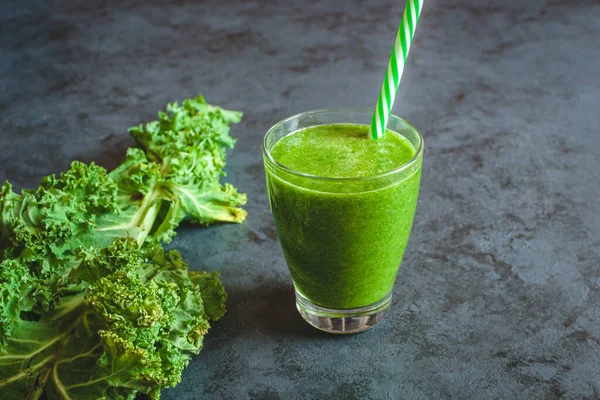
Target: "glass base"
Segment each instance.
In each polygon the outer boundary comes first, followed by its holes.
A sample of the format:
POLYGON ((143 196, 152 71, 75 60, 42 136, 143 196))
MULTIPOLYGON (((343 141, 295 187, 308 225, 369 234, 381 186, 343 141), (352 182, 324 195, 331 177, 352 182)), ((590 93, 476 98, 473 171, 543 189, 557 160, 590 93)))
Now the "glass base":
POLYGON ((391 304, 391 292, 381 300, 373 304, 361 308, 340 310, 326 308, 317 305, 311 302, 296 290, 296 304, 299 312, 306 322, 318 329, 329 333, 340 334, 350 334, 362 332, 371 328, 381 321, 388 312, 391 304))

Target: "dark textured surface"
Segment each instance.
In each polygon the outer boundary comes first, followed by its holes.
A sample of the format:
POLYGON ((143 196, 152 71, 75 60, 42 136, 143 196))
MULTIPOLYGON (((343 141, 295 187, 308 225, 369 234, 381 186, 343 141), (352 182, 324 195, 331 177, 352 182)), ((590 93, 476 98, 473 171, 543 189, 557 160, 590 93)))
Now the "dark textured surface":
POLYGON ((311 398, 380 399, 510 399, 600 399, 600 134, 600 3, 596 0, 427 1, 394 110, 424 132, 426 146, 421 195, 411 241, 395 287, 393 309, 381 326, 353 337, 331 337, 309 328, 295 312, 291 283, 276 238, 265 192, 259 140, 268 128, 283 117, 312 108, 374 105, 403 4, 396 1, 173 1, 3 1, 0 19, 0 177, 23 187, 36 186, 42 176, 66 169, 72 159, 98 162, 109 168, 117 164, 131 143, 125 128, 151 117, 168 102, 203 92, 210 102, 245 111, 245 120, 232 131, 240 139, 229 163, 227 180, 249 195, 247 222, 242 225, 223 225, 206 229, 184 228, 173 244, 196 269, 219 269, 230 296, 226 318, 214 325, 202 352, 185 371, 182 384, 164 393, 164 399, 297 399, 311 398))

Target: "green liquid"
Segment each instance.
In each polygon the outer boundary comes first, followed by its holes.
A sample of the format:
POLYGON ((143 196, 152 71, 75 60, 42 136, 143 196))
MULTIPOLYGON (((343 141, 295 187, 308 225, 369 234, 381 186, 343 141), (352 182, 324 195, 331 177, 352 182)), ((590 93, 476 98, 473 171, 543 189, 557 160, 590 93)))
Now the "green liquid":
POLYGON ((332 124, 319 126, 301 130, 289 135, 275 144, 271 151, 273 158, 283 165, 293 170, 317 176, 341 178, 363 177, 380 174, 400 167, 412 158, 415 154, 415 150, 407 140, 396 133, 390 132, 377 141, 368 138, 368 130, 367 126, 348 124, 332 124))
MULTIPOLYGON (((351 182, 336 180, 319 180, 280 173, 266 167, 270 202, 284 255, 297 290, 315 304, 334 309, 350 309, 373 304, 390 293, 409 237, 417 201, 420 177, 420 162, 417 168, 393 176, 386 180, 351 182)), ((413 158, 416 152, 411 143, 399 134, 389 131, 378 142, 368 138, 368 126, 347 124, 333 124, 312 127, 297 131, 283 138, 272 147, 271 154, 276 161, 292 170, 318 176, 333 178, 367 177, 397 169, 413 158)))

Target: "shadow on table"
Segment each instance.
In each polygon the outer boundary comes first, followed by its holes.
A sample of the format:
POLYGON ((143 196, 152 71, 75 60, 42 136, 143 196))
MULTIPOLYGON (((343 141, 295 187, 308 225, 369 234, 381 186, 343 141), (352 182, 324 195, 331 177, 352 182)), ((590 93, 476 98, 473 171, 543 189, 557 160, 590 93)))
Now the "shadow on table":
POLYGON ((270 281, 253 288, 228 288, 227 313, 219 323, 225 325, 223 328, 239 332, 259 332, 274 336, 297 336, 311 338, 318 338, 339 339, 344 337, 340 335, 333 335, 317 330, 304 321, 296 309, 294 290, 292 285, 278 281, 270 281))

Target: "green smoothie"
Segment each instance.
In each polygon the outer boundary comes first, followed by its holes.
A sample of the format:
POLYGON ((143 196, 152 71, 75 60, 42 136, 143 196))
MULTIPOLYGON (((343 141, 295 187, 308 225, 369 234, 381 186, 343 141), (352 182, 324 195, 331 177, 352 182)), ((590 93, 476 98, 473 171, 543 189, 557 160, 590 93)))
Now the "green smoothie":
POLYGON ((420 161, 410 168, 397 172, 389 172, 403 167, 415 157, 416 151, 409 141, 399 134, 388 130, 382 139, 375 141, 368 138, 368 126, 349 124, 331 124, 314 126, 296 131, 275 143, 270 152, 273 159, 290 170, 312 176, 278 171, 266 165, 267 182, 271 207, 284 255, 290 270, 296 289, 312 303, 331 309, 352 309, 376 303, 390 293, 409 237, 418 197, 420 174, 420 161), (389 177, 379 175, 388 172, 389 177))

